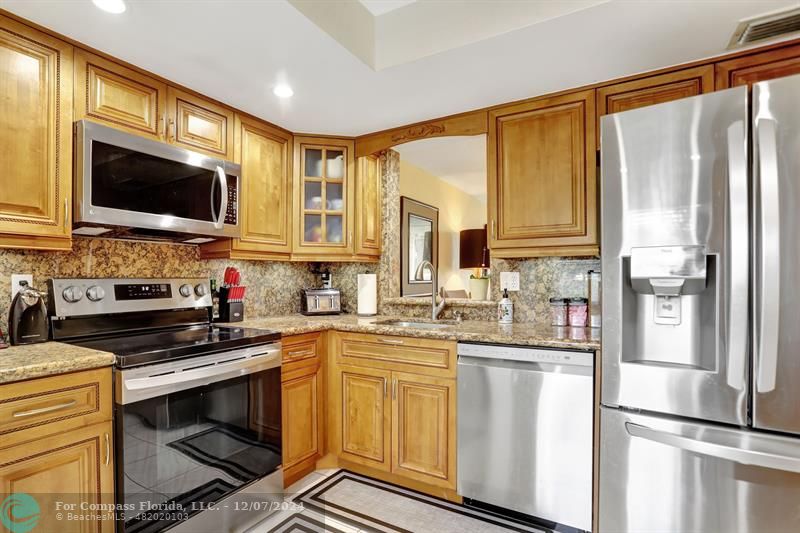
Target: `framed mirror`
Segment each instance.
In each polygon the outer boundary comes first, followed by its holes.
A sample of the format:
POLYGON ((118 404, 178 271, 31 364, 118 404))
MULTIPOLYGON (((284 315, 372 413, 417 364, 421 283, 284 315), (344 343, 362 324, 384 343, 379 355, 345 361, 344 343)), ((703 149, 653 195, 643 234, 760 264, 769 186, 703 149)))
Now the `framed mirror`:
POLYGON ((438 271, 438 221, 439 213, 437 208, 417 201, 402 195, 401 200, 401 296, 430 296, 435 289, 432 285, 431 273, 429 269, 424 269, 424 280, 415 280, 416 270, 421 261, 426 260, 431 262, 438 271))

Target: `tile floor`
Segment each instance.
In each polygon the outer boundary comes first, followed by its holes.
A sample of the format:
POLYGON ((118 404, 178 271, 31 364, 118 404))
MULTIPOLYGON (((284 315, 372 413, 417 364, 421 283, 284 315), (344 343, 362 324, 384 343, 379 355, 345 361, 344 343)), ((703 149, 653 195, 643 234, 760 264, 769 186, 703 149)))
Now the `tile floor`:
MULTIPOLYGON (((301 493, 312 486, 318 484, 337 471, 336 469, 329 469, 327 470, 318 470, 309 474, 289 487, 285 491, 285 501, 292 501, 297 494, 301 493)), ((263 521, 259 522, 245 530, 241 533, 268 533, 276 526, 297 512, 293 510, 283 510, 265 517, 263 521)), ((360 530, 350 525, 307 509, 302 514, 313 518, 320 522, 333 527, 346 533, 359 533, 366 530, 360 530)))

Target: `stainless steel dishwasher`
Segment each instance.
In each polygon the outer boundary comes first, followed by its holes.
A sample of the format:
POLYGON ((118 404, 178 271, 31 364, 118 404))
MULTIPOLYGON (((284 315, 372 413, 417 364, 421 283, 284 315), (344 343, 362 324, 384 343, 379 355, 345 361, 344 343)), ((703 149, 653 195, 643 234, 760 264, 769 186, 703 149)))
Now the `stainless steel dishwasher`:
POLYGON ((498 345, 458 343, 458 409, 457 416, 458 438, 457 481, 458 493, 468 499, 467 503, 488 504, 549 521, 585 530, 591 530, 592 503, 593 353, 498 345))

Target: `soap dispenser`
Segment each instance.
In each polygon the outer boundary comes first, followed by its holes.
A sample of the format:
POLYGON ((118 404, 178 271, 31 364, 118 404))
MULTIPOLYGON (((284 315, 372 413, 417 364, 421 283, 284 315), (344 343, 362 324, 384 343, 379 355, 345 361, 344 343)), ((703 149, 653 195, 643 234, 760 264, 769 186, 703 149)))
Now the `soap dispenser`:
POLYGON ((498 322, 501 324, 513 324, 513 302, 509 297, 507 288, 503 288, 503 296, 498 305, 498 322))

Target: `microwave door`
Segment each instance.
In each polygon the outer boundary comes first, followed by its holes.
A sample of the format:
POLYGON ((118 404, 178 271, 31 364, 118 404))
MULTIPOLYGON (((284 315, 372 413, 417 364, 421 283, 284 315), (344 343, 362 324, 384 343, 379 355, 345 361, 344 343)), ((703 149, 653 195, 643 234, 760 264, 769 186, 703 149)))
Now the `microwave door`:
POLYGON ((229 203, 238 197, 238 166, 220 160, 81 120, 83 132, 82 182, 78 221, 92 223, 214 236, 235 236, 235 209, 229 210, 229 203))
POLYGON ((794 230, 800 221, 796 207, 800 202, 800 153, 800 75, 754 84, 753 125, 753 193, 754 197, 753 310, 753 425, 758 428, 800 434, 800 389, 796 386, 800 381, 800 336, 797 331, 797 315, 800 310, 795 290, 800 282, 800 244, 794 230))

